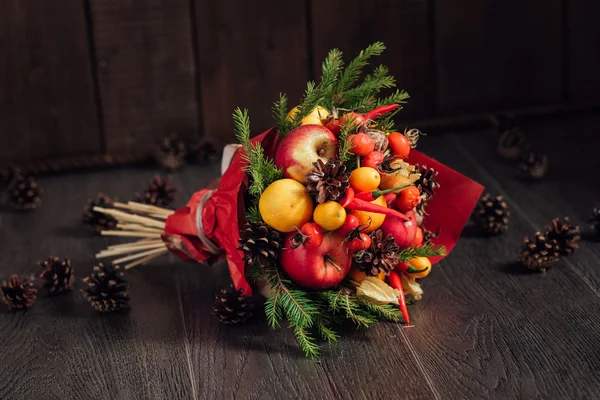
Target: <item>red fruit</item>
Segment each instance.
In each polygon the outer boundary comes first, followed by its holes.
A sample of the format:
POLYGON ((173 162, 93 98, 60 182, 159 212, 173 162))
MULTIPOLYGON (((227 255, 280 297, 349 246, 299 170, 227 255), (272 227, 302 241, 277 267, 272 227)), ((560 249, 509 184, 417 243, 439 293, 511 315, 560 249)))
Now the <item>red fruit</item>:
POLYGON ((412 210, 406 213, 406 215, 411 220, 403 222, 399 218, 387 215, 381 227, 385 236, 389 234, 393 236, 396 243, 401 249, 407 248, 412 246, 415 239, 417 224, 415 212, 412 210))
POLYGON ((373 151, 368 154, 362 159, 361 166, 366 167, 370 167, 376 169, 383 161, 385 157, 383 153, 377 151, 373 151))
POLYGON ((326 128, 330 130, 336 137, 339 136, 341 128, 340 125, 340 119, 333 119, 326 124, 326 128))
POLYGON ((397 197, 397 194, 395 193, 387 193, 389 194, 385 194, 384 197, 386 200, 387 207, 393 209, 393 205, 394 201, 397 197))
POLYGON ((419 204, 420 198, 420 193, 419 189, 414 186, 409 186, 409 187, 401 191, 394 202, 394 208, 405 213, 411 210, 419 204))
POLYGON ((354 124, 358 127, 362 126, 363 125, 367 122, 363 115, 359 114, 355 112, 350 112, 346 114, 340 119, 340 125, 349 124, 354 124))
POLYGON ((352 214, 347 214, 346 219, 344 223, 337 231, 340 235, 346 236, 353 230, 358 227, 360 222, 356 216, 352 214))
POLYGON ((352 135, 348 136, 347 140, 351 147, 350 152, 357 155, 364 156, 372 152, 373 152, 375 144, 373 138, 365 134, 360 134, 352 135))
POLYGON ((309 248, 302 246, 292 249, 294 233, 290 233, 286 238, 280 257, 280 264, 288 276, 296 283, 306 288, 315 289, 324 289, 336 286, 344 279, 350 269, 352 262, 352 254, 347 251, 347 247, 345 243, 345 236, 334 232, 324 235, 322 244, 317 248, 309 248))
POLYGON ((301 234, 305 237, 303 244, 305 246, 308 248, 317 248, 322 244, 323 240, 323 232, 320 226, 313 222, 308 222, 303 225, 300 229, 301 234))
POLYGON ((423 243, 423 232, 422 228, 418 227, 417 226, 415 238, 413 245, 413 247, 418 247, 422 245, 423 243))
POLYGON ((371 238, 366 234, 365 233, 361 233, 359 237, 352 239, 348 245, 348 249, 352 252, 356 252, 357 251, 366 249, 370 247, 372 242, 371 238))
POLYGON ((398 132, 393 132, 388 136, 389 146, 391 149, 393 154, 402 157, 408 157, 410 152, 411 148, 410 142, 406 136, 398 132))

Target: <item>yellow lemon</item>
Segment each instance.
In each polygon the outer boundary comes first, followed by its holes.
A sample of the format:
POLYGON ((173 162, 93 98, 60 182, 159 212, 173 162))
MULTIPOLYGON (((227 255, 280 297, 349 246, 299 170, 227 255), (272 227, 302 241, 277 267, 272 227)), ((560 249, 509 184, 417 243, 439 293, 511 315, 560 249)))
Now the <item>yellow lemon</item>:
POLYGON ((311 219, 313 212, 313 202, 305 186, 298 182, 292 179, 281 179, 270 184, 265 190, 261 196, 259 202, 259 210, 264 222, 273 228, 281 232, 292 232, 295 227, 300 227, 311 219))
MULTIPOLYGON (((301 120, 301 125, 307 125, 311 124, 318 125, 323 125, 322 121, 326 119, 331 113, 325 108, 321 106, 317 106, 306 116, 301 120)), ((286 117, 286 121, 291 121, 295 115, 299 110, 297 106, 290 110, 286 117)))
POLYGON ((314 222, 326 231, 331 231, 339 228, 344 224, 346 217, 346 211, 342 205, 334 201, 328 201, 318 205, 315 209, 313 215, 314 222))

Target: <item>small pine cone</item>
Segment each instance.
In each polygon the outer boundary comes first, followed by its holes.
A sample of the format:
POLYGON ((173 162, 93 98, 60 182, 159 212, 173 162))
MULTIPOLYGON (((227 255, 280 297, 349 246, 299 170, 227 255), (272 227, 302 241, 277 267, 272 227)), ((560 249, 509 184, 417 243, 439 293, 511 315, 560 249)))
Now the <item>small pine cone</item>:
POLYGON ((82 222, 87 225, 94 232, 98 234, 104 230, 111 230, 115 228, 117 224, 117 220, 113 217, 93 210, 94 207, 107 208, 113 208, 114 201, 108 196, 99 192, 95 200, 89 198, 83 210, 82 217, 82 222))
POLYGON ((219 294, 215 296, 215 300, 213 306, 213 312, 220 322, 227 324, 234 324, 243 323, 250 319, 253 315, 253 310, 254 306, 252 297, 248 296, 242 296, 243 290, 237 290, 231 285, 226 289, 221 289, 219 294))
POLYGON ((479 201, 475 208, 473 215, 473 220, 486 232, 491 235, 496 235, 505 232, 508 228, 510 213, 507 205, 502 196, 493 197, 487 192, 479 201))
POLYGON ((12 181, 9 187, 9 193, 10 203, 17 209, 22 211, 35 210, 41 203, 41 197, 43 194, 43 190, 38 185, 32 176, 17 175, 12 181))
POLYGON ((552 263, 557 261, 559 257, 559 248, 558 243, 554 240, 550 240, 539 232, 537 232, 534 240, 533 241, 528 238, 526 238, 523 246, 520 252, 520 259, 524 266, 531 270, 540 271, 545 271, 552 263))
POLYGON ((74 279, 73 269, 69 259, 65 259, 61 261, 58 257, 48 257, 46 260, 38 262, 42 270, 38 275, 45 280, 44 287, 48 289, 52 293, 58 293, 71 290, 74 279))
POLYGON ((155 159, 160 165, 169 170, 175 170, 179 169, 184 165, 186 153, 186 146, 184 141, 180 139, 176 133, 171 133, 171 134, 163 138, 155 152, 155 159))
POLYGON ((589 221, 590 226, 597 236, 600 238, 600 208, 594 208, 592 214, 592 216, 589 221))
POLYGON ((215 163, 220 160, 220 153, 217 149, 213 143, 206 141, 198 141, 192 145, 190 149, 187 154, 187 159, 191 162, 193 162, 199 165, 207 165, 215 163))
POLYGON ((543 178, 546 174, 549 168, 548 161, 546 155, 530 151, 523 155, 519 164, 519 168, 530 178, 535 179, 539 179, 543 178))
POLYGON ((391 234, 384 237, 383 230, 379 229, 370 234, 372 241, 371 245, 368 249, 358 251, 353 254, 354 262, 360 270, 371 276, 375 276, 382 272, 389 276, 389 272, 395 268, 399 261, 398 254, 400 249, 391 234))
POLYGON ((21 310, 22 309, 27 309, 31 307, 35 301, 37 296, 37 290, 33 285, 32 281, 26 278, 21 281, 21 280, 17 274, 11 276, 10 281, 3 281, 1 286, 4 302, 8 305, 9 309, 21 310))
POLYGON ((515 128, 506 130, 500 133, 497 144, 497 151, 500 156, 506 159, 518 159, 527 149, 527 145, 523 134, 520 130, 515 128))
POLYGON ((276 230, 261 222, 254 222, 250 223, 246 223, 240 232, 239 248, 244 254, 243 259, 248 267, 255 266, 261 267, 266 265, 270 265, 277 261, 282 247, 282 243, 283 239, 281 234, 276 230))
POLYGON ((128 286, 124 278, 124 274, 120 270, 120 266, 105 265, 101 264, 94 266, 93 272, 90 276, 83 279, 83 282, 88 286, 81 290, 94 309, 102 313, 107 313, 119 311, 125 307, 129 301, 129 296, 127 292, 128 286))
POLYGON ((428 168, 425 166, 418 166, 417 173, 421 175, 415 182, 415 184, 420 191, 422 196, 424 197, 424 201, 431 199, 440 185, 436 180, 437 174, 439 173, 432 168, 428 168))
POLYGON ((346 172, 346 166, 338 160, 330 159, 325 163, 319 159, 313 165, 313 170, 306 176, 308 192, 316 197, 317 203, 323 203, 327 201, 334 201, 338 200, 344 195, 345 191, 349 186, 349 178, 346 172))
POLYGON ((559 218, 552 219, 552 225, 547 227, 545 234, 549 240, 555 240, 557 243, 561 254, 569 255, 577 248, 579 248, 579 242, 581 238, 579 226, 571 225, 567 216, 562 223, 559 218))
POLYGON ((167 206, 175 200, 177 189, 173 184, 172 186, 170 177, 164 178, 158 175, 152 179, 148 188, 141 197, 138 193, 136 196, 136 200, 151 205, 162 207, 167 206))
POLYGON ((374 151, 377 151, 383 153, 388 149, 389 141, 386 133, 380 130, 372 129, 366 130, 367 135, 371 137, 374 141, 375 146, 374 147, 374 151))

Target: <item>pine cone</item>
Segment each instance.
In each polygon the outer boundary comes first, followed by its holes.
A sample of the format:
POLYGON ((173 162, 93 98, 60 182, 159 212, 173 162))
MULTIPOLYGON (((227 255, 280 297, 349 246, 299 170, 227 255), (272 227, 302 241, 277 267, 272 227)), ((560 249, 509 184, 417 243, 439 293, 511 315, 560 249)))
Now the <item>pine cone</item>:
POLYGON ((254 305, 250 296, 242 296, 243 290, 235 290, 232 284, 226 289, 221 289, 220 293, 215 296, 215 300, 213 306, 213 313, 222 323, 229 324, 236 324, 245 322, 253 316, 253 311, 254 305))
POLYGON ((99 192, 95 200, 89 199, 83 210, 82 217, 82 222, 87 225, 94 232, 99 234, 102 230, 111 230, 115 228, 117 224, 117 220, 113 217, 93 210, 94 207, 108 208, 112 208, 114 203, 110 197, 102 193, 99 192))
POLYGON ((242 230, 240 231, 239 248, 244 254, 243 259, 248 266, 257 266, 259 267, 271 264, 277 260, 282 246, 282 235, 276 230, 261 222, 254 222, 250 223, 246 223, 242 230))
POLYGON ((9 191, 10 203, 17 209, 23 211, 33 210, 41 204, 41 196, 43 195, 43 191, 37 184, 32 176, 17 175, 12 181, 9 187, 9 191))
POLYGON ((9 281, 3 281, 1 286, 4 301, 8 305, 9 309, 15 309, 17 310, 30 308, 36 300, 37 289, 33 285, 32 281, 26 278, 22 282, 17 274, 11 276, 9 281))
POLYGON ((523 134, 520 130, 515 128, 516 129, 509 129, 501 132, 497 144, 497 151, 500 156, 507 159, 518 159, 522 153, 526 151, 528 146, 527 145, 523 134))
POLYGON ((592 217, 590 218, 589 223, 592 229, 600 239, 600 208, 594 208, 592 213, 592 217))
POLYGON ((200 165, 207 165, 215 163, 219 160, 219 153, 213 143, 205 141, 199 141, 192 145, 187 158, 191 161, 196 163, 200 165))
POLYGON ((493 197, 487 192, 479 201, 475 208, 473 215, 473 220, 486 232, 491 235, 496 235, 505 232, 508 228, 510 213, 507 205, 502 196, 493 197))
POLYGON ((372 241, 371 245, 368 249, 359 251, 353 254, 354 261, 358 268, 363 271, 368 275, 375 276, 382 272, 389 276, 389 272, 395 268, 399 261, 398 253, 399 248, 391 234, 384 237, 383 230, 379 229, 370 234, 372 241))
POLYGON ((550 240, 554 240, 558 243, 559 252, 566 255, 570 254, 577 248, 579 248, 579 242, 581 238, 579 226, 574 226, 570 224, 568 216, 561 222, 559 218, 552 219, 552 226, 546 227, 545 236, 550 240))
POLYGON ((83 279, 83 281, 88 287, 81 290, 94 309, 103 313, 107 313, 119 311, 127 305, 129 301, 129 296, 127 292, 128 286, 124 278, 124 274, 120 271, 120 267, 110 265, 104 266, 101 262, 98 266, 94 266, 94 271, 90 276, 83 279))
POLYGON ((388 149, 389 141, 386 133, 380 130, 370 129, 365 132, 369 136, 373 139, 375 144, 374 151, 383 153, 388 149))
POLYGON ((431 242, 431 240, 436 238, 439 236, 441 229, 442 228, 438 226, 435 230, 436 231, 430 231, 422 227, 423 231, 423 243, 425 244, 431 242))
POLYGON ((179 169, 184 165, 186 153, 186 146, 184 141, 180 139, 176 133, 171 133, 171 134, 163 138, 155 152, 155 158, 158 163, 168 170, 174 170, 179 169))
POLYGON ((45 280, 44 287, 48 289, 52 293, 58 293, 71 290, 74 278, 73 269, 69 259, 65 259, 62 261, 57 257, 52 256, 43 261, 40 261, 39 264, 42 269, 38 276, 45 280))
POLYGON ((424 201, 431 199, 440 185, 436 180, 437 174, 439 173, 432 168, 428 168, 425 166, 418 166, 416 174, 417 172, 420 176, 415 182, 415 184, 419 189, 424 197, 424 201))
POLYGON ((339 160, 329 159, 326 164, 319 159, 313 165, 313 170, 306 176, 308 192, 316 196, 317 203, 323 203, 327 201, 335 201, 341 198, 349 186, 348 177, 346 173, 346 166, 342 164, 339 160))
POLYGON ((543 178, 546 174, 548 170, 548 161, 546 155, 530 151, 523 155, 520 162, 519 167, 527 176, 533 179, 539 179, 543 178))
POLYGON ((536 232, 535 238, 533 241, 526 237, 523 247, 520 252, 520 259, 524 266, 531 270, 544 271, 548 268, 550 264, 558 260, 559 254, 559 248, 558 243, 554 240, 550 240, 539 232, 536 232))
POLYGON ((177 191, 176 187, 172 185, 170 177, 164 178, 158 175, 153 178, 143 196, 136 194, 136 200, 151 205, 162 207, 167 206, 172 203, 175 199, 177 191))

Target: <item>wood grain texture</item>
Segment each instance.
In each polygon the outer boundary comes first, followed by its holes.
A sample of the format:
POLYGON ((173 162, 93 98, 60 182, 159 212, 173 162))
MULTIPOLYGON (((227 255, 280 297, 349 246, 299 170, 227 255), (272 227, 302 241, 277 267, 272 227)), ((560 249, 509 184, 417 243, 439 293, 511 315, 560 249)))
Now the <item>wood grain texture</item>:
POLYGON ((562 101, 562 89, 561 0, 504 1, 488 0, 484 1, 474 0, 443 0, 434 3, 435 48, 436 54, 437 105, 440 113, 444 115, 500 109, 511 109, 533 105, 556 104, 562 101))
POLYGON ((570 0, 566 2, 568 40, 566 52, 567 66, 568 94, 569 102, 575 104, 596 104, 600 89, 600 75, 596 72, 600 70, 600 28, 595 17, 600 11, 600 4, 592 0, 570 0))
POLYGON ((101 152, 101 143, 96 109, 83 3, 79 1, 64 1, 59 4, 12 0, 7 0, 0 3, 0 130, 3 142, 0 148, 0 165, 6 161, 101 152))
POLYGON ((313 62, 314 77, 320 77, 321 63, 331 48, 338 48, 344 52, 345 60, 351 60, 362 49, 375 41, 383 41, 388 48, 381 57, 373 59, 373 66, 383 64, 389 67, 390 74, 396 77, 398 87, 407 91, 411 97, 401 114, 401 118, 424 118, 434 115, 435 91, 435 71, 432 51, 430 17, 430 2, 406 0, 379 0, 368 2, 357 0, 344 1, 334 0, 311 0, 311 7, 313 62))
POLYGON ((192 138, 198 135, 198 119, 196 101, 195 71, 192 41, 189 2, 185 0, 168 1, 164 0, 153 1, 133 0, 126 1, 104 0, 90 2, 94 42, 106 145, 108 152, 135 150, 148 151, 161 138, 172 132, 177 132, 182 137, 192 138))
POLYGON ((305 88, 308 72, 305 1, 285 2, 274 0, 261 0, 249 2, 235 2, 229 1, 195 1, 196 21, 203 128, 205 136, 217 144, 226 144, 234 139, 232 113, 237 106, 249 109, 253 133, 260 133, 272 126, 271 104, 279 98, 279 92, 288 94, 290 107, 298 101, 305 88))

